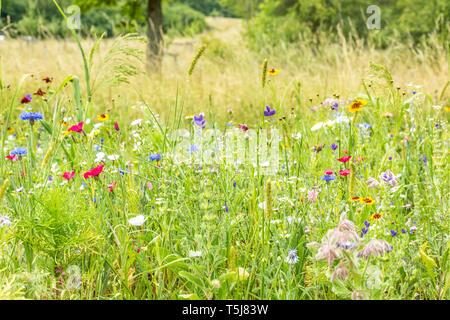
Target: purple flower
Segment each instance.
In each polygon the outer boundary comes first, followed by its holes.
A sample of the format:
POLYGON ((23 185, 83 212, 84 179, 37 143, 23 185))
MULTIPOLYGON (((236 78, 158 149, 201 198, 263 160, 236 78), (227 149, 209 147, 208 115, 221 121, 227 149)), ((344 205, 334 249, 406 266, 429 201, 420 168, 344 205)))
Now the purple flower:
POLYGON ((267 116, 272 116, 276 114, 276 109, 272 109, 268 106, 266 106, 266 110, 264 112, 264 116, 269 117, 267 116))
POLYGON ((330 146, 330 148, 334 151, 338 148, 338 147, 339 146, 334 143, 333 142, 330 146))
POLYGON ((422 160, 426 166, 428 160, 426 156, 425 155, 422 159, 422 160))
POLYGON ((393 230, 390 230, 390 232, 393 238, 394 237, 397 235, 397 232, 393 230))
POLYGON ((364 221, 364 225, 368 228, 369 228, 370 224, 368 221, 364 221))
POLYGON ((406 233, 406 230, 403 228, 401 229, 402 233, 406 233))
POLYGON ((203 113, 200 113, 198 117, 194 115, 194 119, 193 122, 201 128, 205 128, 205 127, 206 120, 204 120, 204 116, 203 113))
POLYGON ((233 182, 233 187, 236 187, 236 182, 233 182))
POLYGON ((332 104, 331 109, 337 111, 338 111, 339 104, 336 102, 332 104))
POLYGON ((159 154, 153 154, 149 156, 149 159, 152 161, 160 161, 161 159, 161 155, 159 154))

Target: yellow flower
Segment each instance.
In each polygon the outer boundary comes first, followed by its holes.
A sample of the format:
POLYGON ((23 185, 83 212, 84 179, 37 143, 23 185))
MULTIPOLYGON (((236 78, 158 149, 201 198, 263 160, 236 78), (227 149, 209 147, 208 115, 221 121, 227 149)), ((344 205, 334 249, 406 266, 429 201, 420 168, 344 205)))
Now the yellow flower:
POLYGON ((193 119, 194 118, 194 114, 190 114, 186 115, 185 119, 190 120, 188 119, 193 119))
POLYGON ((366 197, 366 198, 360 200, 361 203, 365 203, 366 204, 371 205, 375 203, 375 200, 371 199, 370 197, 366 197))
POLYGON ((346 107, 349 109, 349 112, 355 112, 361 110, 363 106, 367 104, 367 101, 365 100, 356 99, 358 100, 354 100, 349 106, 346 107))
POLYGON ((351 197, 347 200, 351 202, 357 201, 359 201, 362 199, 358 196, 354 196, 356 197, 351 197))
POLYGON ((271 69, 267 72, 267 74, 272 75, 274 75, 280 72, 280 70, 274 69, 273 68, 271 69))
POLYGON ((10 127, 8 127, 7 132, 10 133, 14 132, 15 131, 14 128, 10 127))
POLYGON ((450 112, 450 107, 448 106, 447 105, 444 109, 446 110, 444 111, 450 112))
POLYGON ((382 215, 381 213, 375 213, 372 217, 373 220, 376 220, 381 219, 382 215))
POLYGON ((106 114, 101 114, 97 116, 97 120, 101 122, 105 121, 109 119, 109 116, 106 114))

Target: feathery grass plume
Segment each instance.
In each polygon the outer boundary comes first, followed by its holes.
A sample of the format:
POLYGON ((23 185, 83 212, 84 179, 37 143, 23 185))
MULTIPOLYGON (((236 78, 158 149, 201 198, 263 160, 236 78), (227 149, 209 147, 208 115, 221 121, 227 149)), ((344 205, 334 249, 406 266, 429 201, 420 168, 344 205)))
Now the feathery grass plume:
POLYGON ((147 42, 146 38, 135 34, 126 34, 116 38, 103 59, 99 63, 94 64, 94 54, 99 51, 101 41, 103 36, 98 39, 91 50, 89 57, 89 68, 92 69, 94 65, 96 65, 96 70, 91 70, 92 78, 92 93, 102 86, 108 87, 113 86, 117 86, 124 83, 130 83, 129 78, 140 74, 144 70, 143 66, 145 63, 145 51, 137 46, 147 42))
POLYGON ((392 87, 393 85, 393 79, 391 74, 387 67, 383 66, 384 65, 377 64, 372 61, 370 61, 369 66, 369 74, 371 77, 386 81, 387 85, 392 87))
POLYGON ((5 194, 7 187, 8 189, 9 183, 9 179, 5 179, 3 183, 0 188, 0 205, 1 205, 3 198, 5 194))
POLYGON ((262 70, 262 88, 266 87, 265 86, 266 80, 267 68, 268 62, 266 58, 263 63, 262 70))
POLYGON ((194 70, 197 63, 200 58, 204 53, 206 49, 206 45, 203 45, 197 52, 193 59, 191 63, 188 71, 188 75, 191 76, 194 70))
POLYGON ((272 212, 272 182, 270 178, 268 179, 267 179, 265 187, 265 213, 267 218, 270 218, 270 216, 272 212))
POLYGON ((41 168, 44 168, 46 165, 51 154, 52 154, 54 147, 54 142, 52 142, 50 146, 45 155, 41 164, 41 168))

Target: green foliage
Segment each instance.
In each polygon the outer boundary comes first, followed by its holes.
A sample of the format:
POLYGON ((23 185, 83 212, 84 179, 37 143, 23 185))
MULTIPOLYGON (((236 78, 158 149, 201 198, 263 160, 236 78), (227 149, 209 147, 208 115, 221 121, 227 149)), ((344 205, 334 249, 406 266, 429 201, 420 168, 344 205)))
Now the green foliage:
POLYGON ((329 37, 334 38, 342 31, 343 35, 362 38, 371 38, 377 45, 386 46, 391 42, 400 39, 404 41, 409 37, 416 42, 426 39, 427 35, 432 32, 438 32, 442 41, 448 41, 450 6, 446 0, 436 0, 432 1, 424 0, 403 0, 394 2, 381 0, 370 1, 366 0, 350 0, 346 1, 330 0, 283 0, 277 1, 265 0, 260 5, 258 14, 249 25, 247 34, 252 43, 258 47, 267 42, 274 46, 284 42, 304 41, 311 38, 311 34, 315 35, 325 32, 329 37), (366 11, 371 4, 380 7, 380 30, 373 29, 369 30, 366 24, 368 18, 374 14, 366 11))
POLYGON ((202 32, 206 27, 205 17, 202 13, 195 10, 185 4, 179 4, 175 3, 173 4, 168 4, 163 6, 164 17, 163 20, 163 31, 170 36, 174 36, 178 35, 189 36, 202 32))

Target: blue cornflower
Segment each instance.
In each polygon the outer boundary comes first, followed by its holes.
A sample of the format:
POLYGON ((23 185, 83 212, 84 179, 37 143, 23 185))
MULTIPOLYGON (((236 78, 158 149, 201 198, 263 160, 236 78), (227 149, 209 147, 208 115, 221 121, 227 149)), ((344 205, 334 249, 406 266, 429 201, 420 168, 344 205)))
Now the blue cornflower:
POLYGON ((268 117, 271 116, 275 115, 276 113, 276 109, 272 109, 268 106, 266 106, 266 110, 264 112, 264 116, 268 117))
POLYGON ((335 180, 335 177, 332 175, 325 175, 321 177, 321 179, 327 182, 335 180))
POLYGON ((206 120, 204 120, 204 116, 203 113, 200 113, 198 117, 194 115, 194 119, 193 122, 198 126, 203 129, 204 127, 205 129, 205 126, 206 120))
POLYGON ((417 92, 416 91, 412 91, 412 94, 416 94, 417 92))
POLYGON ((21 147, 16 147, 11 153, 11 155, 16 155, 20 157, 26 154, 27 152, 27 150, 25 148, 21 147))
POLYGON ((339 146, 334 143, 333 142, 330 146, 330 148, 334 151, 338 148, 338 147, 339 146))
POLYGON ((152 161, 160 161, 161 159, 161 155, 159 154, 153 154, 149 156, 149 159, 152 161))
POLYGON ((22 120, 29 120, 31 125, 33 125, 35 120, 41 120, 43 119, 43 115, 39 112, 27 112, 25 111, 21 113, 20 118, 22 120))

